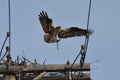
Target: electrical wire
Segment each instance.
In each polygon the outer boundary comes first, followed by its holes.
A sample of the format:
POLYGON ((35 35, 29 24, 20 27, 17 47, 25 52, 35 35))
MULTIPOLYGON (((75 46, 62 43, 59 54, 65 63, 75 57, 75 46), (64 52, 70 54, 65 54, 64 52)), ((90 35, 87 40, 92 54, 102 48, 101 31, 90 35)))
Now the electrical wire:
MULTIPOLYGON (((91 6, 91 0, 90 0, 89 5, 88 17, 87 24, 87 31, 89 27, 89 25, 90 14, 91 6)), ((88 47, 89 37, 86 36, 85 41, 85 55, 86 57, 87 47, 88 47)), ((72 68, 74 64, 80 55, 81 54, 81 50, 75 59, 72 65, 71 64, 71 68, 72 68)), ((84 61, 83 60, 83 62, 84 62, 84 61)))
POLYGON ((5 56, 6 56, 8 51, 9 51, 9 47, 6 47, 6 52, 5 53, 0 60, 1 62, 5 56))
MULTIPOLYGON (((87 35, 85 39, 85 51, 83 55, 82 54, 80 55, 84 57, 81 57, 80 64, 80 68, 82 69, 83 68, 83 64, 84 64, 87 51, 89 39, 89 35, 87 35)), ((90 0, 89 3, 88 18, 87 21, 87 32, 89 28, 90 15, 91 7, 91 2, 93 1, 90 0)), ((82 72, 79 72, 78 77, 79 77, 80 74, 82 77, 82 72)), ((78 79, 79 78, 77 78, 77 79, 78 79)))
MULTIPOLYGON (((85 39, 85 51, 84 55, 82 59, 83 59, 81 65, 81 69, 83 65, 84 64, 87 51, 89 39, 89 35, 87 35, 85 39)), ((91 0, 89 2, 89 5, 88 15, 87 24, 87 32, 89 28, 90 15, 91 7, 91 0)))
POLYGON ((0 53, 0 57, 1 59, 2 52, 6 42, 8 38, 8 37, 7 35, 2 46, 0 53))
MULTIPOLYGON (((9 38, 9 47, 11 48, 11 13, 10 4, 10 0, 8 0, 8 6, 9 18, 9 35, 10 33, 9 38)), ((10 53, 11 50, 7 53, 11 54, 10 53)))
MULTIPOLYGON (((90 16, 91 6, 92 0, 90 0, 89 5, 88 17, 87 22, 87 31, 89 28, 90 16)), ((86 54, 87 50, 89 40, 89 36, 86 36, 85 40, 86 50, 85 49, 86 53, 85 51, 86 54)))

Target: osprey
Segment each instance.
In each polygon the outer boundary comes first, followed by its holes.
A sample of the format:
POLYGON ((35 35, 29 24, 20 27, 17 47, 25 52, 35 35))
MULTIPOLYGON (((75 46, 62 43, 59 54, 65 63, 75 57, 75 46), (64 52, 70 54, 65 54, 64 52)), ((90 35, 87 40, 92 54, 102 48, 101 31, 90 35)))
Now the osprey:
POLYGON ((72 27, 63 29, 59 26, 54 26, 52 22, 52 19, 48 17, 48 16, 47 12, 42 11, 41 13, 40 11, 39 20, 40 22, 44 31, 46 34, 45 33, 44 38, 45 42, 50 43, 59 42, 60 40, 60 38, 66 38, 80 36, 87 36, 87 37, 93 33, 93 30, 88 29, 90 30, 82 29, 81 29, 77 27, 72 27))

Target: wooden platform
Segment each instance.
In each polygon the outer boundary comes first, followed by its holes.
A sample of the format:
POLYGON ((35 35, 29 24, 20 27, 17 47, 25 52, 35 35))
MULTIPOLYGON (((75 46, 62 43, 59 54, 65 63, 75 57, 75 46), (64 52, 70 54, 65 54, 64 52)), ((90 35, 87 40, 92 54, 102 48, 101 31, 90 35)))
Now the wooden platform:
MULTIPOLYGON (((75 71, 90 71, 90 64, 88 63, 86 63, 84 64, 82 69, 80 69, 80 65, 78 64, 73 64, 75 65, 71 68, 73 69, 69 69, 67 65, 65 64, 53 64, 39 65, 33 65, 19 66, 15 65, 17 66, 12 66, 11 65, 10 70, 7 70, 5 65, 0 65, 0 74, 12 74, 13 72, 13 74, 18 72, 21 71, 21 73, 26 73, 39 72, 39 73, 44 71, 49 72, 59 72, 57 71, 61 72, 68 71, 68 70, 75 71)), ((71 65, 72 64, 69 64, 69 68, 71 65)))

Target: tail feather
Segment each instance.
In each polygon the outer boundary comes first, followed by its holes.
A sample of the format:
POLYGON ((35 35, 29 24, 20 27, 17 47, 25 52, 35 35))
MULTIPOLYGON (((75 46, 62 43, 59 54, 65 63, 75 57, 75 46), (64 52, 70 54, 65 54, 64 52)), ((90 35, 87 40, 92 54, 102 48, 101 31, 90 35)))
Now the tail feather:
POLYGON ((94 30, 90 29, 88 29, 88 34, 91 35, 94 33, 94 30))

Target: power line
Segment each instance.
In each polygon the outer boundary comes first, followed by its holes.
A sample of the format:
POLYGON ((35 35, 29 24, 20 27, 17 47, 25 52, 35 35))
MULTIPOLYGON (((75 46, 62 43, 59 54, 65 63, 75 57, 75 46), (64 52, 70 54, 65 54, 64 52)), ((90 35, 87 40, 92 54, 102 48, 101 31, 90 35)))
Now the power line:
MULTIPOLYGON (((74 64, 80 55, 81 54, 81 56, 82 56, 81 52, 82 54, 82 50, 83 50, 84 49, 84 53, 83 56, 85 57, 82 57, 82 64, 81 62, 82 65, 84 62, 87 50, 89 39, 89 35, 87 35, 85 39, 85 45, 81 45, 81 46, 81 50, 75 59, 71 67, 72 68, 74 64), (82 47, 84 47, 83 49, 82 49, 82 47)), ((89 22, 90 16, 91 4, 91 0, 90 0, 89 5, 88 15, 87 24, 87 31, 89 28, 89 22)), ((81 65, 81 67, 82 67, 82 66, 81 65)))
MULTIPOLYGON (((9 35, 10 33, 9 38, 9 44, 10 50, 11 48, 11 15, 10 4, 10 0, 8 0, 8 6, 9 18, 9 35)), ((11 54, 10 53, 11 50, 7 53, 11 54)))
MULTIPOLYGON (((90 17, 91 5, 92 0, 90 0, 89 5, 88 15, 87 24, 87 31, 89 29, 89 25, 90 17)), ((87 49, 89 40, 89 36, 90 35, 86 36, 85 40, 86 50, 85 50, 87 53, 87 49)))
MULTIPOLYGON (((80 65, 82 70, 83 64, 84 64, 87 51, 89 39, 89 35, 87 35, 85 39, 85 47, 84 45, 85 49, 84 54, 81 54, 82 57, 80 61, 81 62, 80 65)), ((87 24, 87 32, 89 28, 90 15, 91 7, 91 0, 89 2, 89 5, 88 15, 87 24)))

